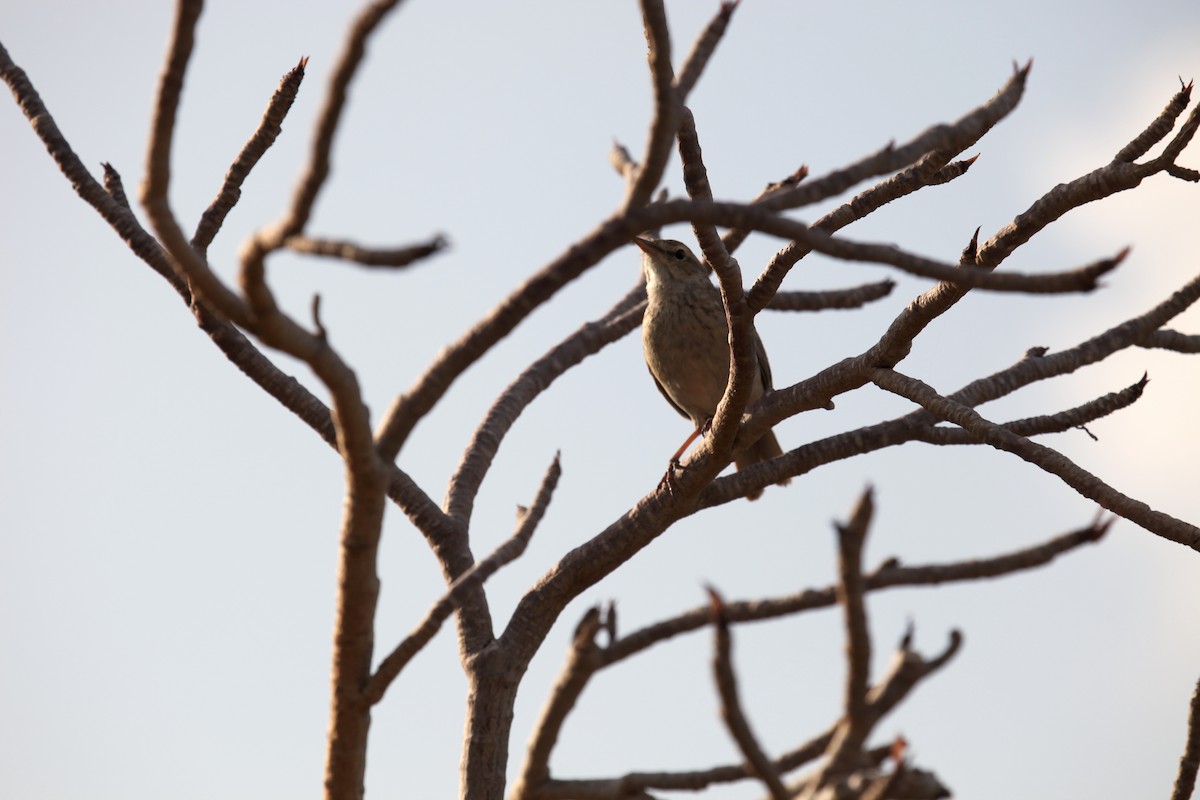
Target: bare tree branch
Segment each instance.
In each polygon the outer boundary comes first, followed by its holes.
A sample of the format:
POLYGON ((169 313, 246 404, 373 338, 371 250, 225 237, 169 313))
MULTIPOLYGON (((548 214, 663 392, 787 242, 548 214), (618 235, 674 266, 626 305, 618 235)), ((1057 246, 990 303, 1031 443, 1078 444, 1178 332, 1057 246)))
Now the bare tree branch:
POLYGON ((1173 330, 1166 329, 1154 331, 1135 343, 1138 347, 1165 349, 1188 354, 1200 353, 1200 335, 1189 335, 1173 330))
POLYGON ((741 0, 723 0, 718 12, 701 33, 685 60, 675 80, 675 88, 681 102, 690 94, 725 33, 731 18, 741 0))
MULTIPOLYGON (((725 391, 713 414, 711 428, 700 448, 701 454, 711 451, 713 458, 704 462, 700 479, 692 484, 697 490, 731 460, 740 419, 750 399, 751 387, 759 372, 756 338, 752 315, 746 307, 740 268, 731 257, 714 225, 693 221, 692 228, 705 259, 717 274, 729 332, 730 353, 729 358, 730 369, 725 391)), ((692 112, 686 106, 681 108, 678 136, 679 150, 686 190, 692 199, 712 202, 712 193, 692 112)))
POLYGON ((352 242, 340 240, 311 238, 306 236, 297 235, 289 237, 283 242, 283 246, 295 252, 340 259, 363 266, 390 269, 402 268, 442 251, 447 245, 445 238, 439 235, 422 244, 399 248, 380 249, 363 247, 352 242))
POLYGON ((574 707, 591 677, 600 663, 600 650, 596 642, 596 636, 603 628, 603 616, 600 608, 593 606, 587 611, 575 630, 568 658, 536 723, 521 772, 514 784, 510 797, 514 800, 524 800, 543 796, 542 787, 550 778, 549 758, 561 732, 567 716, 574 707))
MULTIPOLYGON (((965 174, 975 158, 946 165, 942 151, 935 151, 922 158, 914 165, 868 189, 817 220, 812 228, 831 234, 876 211, 886 204, 931 185, 946 183, 965 174)), ((777 290, 792 267, 813 249, 795 239, 778 251, 758 278, 748 293, 748 303, 752 309, 758 309, 777 290)))
MULTIPOLYGON (((1149 378, 1144 375, 1142 379, 1123 390, 1109 394, 1068 410, 1051 415, 1027 418, 1001 424, 1006 430, 1023 437, 1060 432, 1079 427, 1129 406, 1140 398, 1149 378)), ((926 443, 937 444, 978 444, 978 439, 962 428, 939 427, 924 427, 915 438, 926 443)))
POLYGON ((141 199, 156 235, 169 257, 173 267, 212 308, 235 324, 253 330, 253 318, 245 303, 212 272, 204 258, 195 251, 179 226, 169 203, 168 193, 171 171, 170 165, 176 119, 186 69, 194 44, 195 26, 203 6, 202 0, 179 0, 168 56, 160 77, 147 152, 146 177, 141 189, 141 199))
POLYGON ((293 103, 303 79, 308 58, 304 56, 297 65, 284 76, 278 88, 270 100, 257 129, 245 144, 226 174, 223 184, 217 195, 203 214, 190 243, 202 258, 230 212, 240 198, 242 185, 250 172, 274 142, 282 129, 282 123, 293 103))
POLYGON ((1200 681, 1198 681, 1190 701, 1186 742, 1172 791, 1171 800, 1188 800, 1192 797, 1200 764, 1200 681))
MULTIPOLYGON (((0 47, 0 77, 9 85, 40 139, 81 198, 95 209, 126 243, 132 252, 168 282, 191 309, 199 326, 236 367, 312 429, 335 450, 338 442, 329 408, 293 377, 283 372, 237 329, 193 296, 187 284, 175 273, 165 252, 158 243, 138 222, 130 210, 119 174, 111 165, 105 164, 105 187, 101 187, 88 173, 59 130, 24 72, 9 60, 7 51, 0 47)), ((451 538, 451 530, 444 515, 407 474, 392 465, 389 494, 423 533, 432 540, 441 542, 451 538)))
POLYGON ((449 484, 446 505, 448 515, 463 524, 469 523, 475 498, 503 440, 524 409, 561 375, 607 345, 621 338, 640 325, 645 303, 645 283, 640 279, 638 284, 599 319, 586 323, 532 364, 498 396, 475 431, 449 484))
POLYGON ((475 590, 501 568, 522 555, 538 524, 544 516, 562 471, 557 453, 543 478, 535 499, 529 508, 518 507, 518 526, 514 534, 489 555, 453 582, 445 594, 436 601, 416 628, 386 656, 370 678, 364 691, 364 699, 371 704, 379 703, 387 689, 407 664, 433 637, 470 592, 475 590))
POLYGON ((1114 157, 1114 161, 1132 162, 1146 154, 1148 150, 1168 135, 1174 127, 1176 120, 1186 109, 1190 101, 1192 82, 1185 85, 1173 96, 1159 116, 1152 122, 1137 136, 1120 150, 1114 157))
POLYGON ((900 147, 891 144, 856 163, 772 196, 763 202, 773 209, 796 208, 816 203, 842 193, 863 180, 884 175, 912 165, 929 152, 941 151, 951 158, 976 142, 1001 120, 1014 110, 1022 97, 1031 63, 1014 70, 1014 74, 993 98, 952 124, 935 125, 900 147))
POLYGON ((345 109, 351 83, 365 56, 367 41, 390 12, 399 4, 400 0, 375 0, 366 5, 356 18, 344 40, 344 45, 333 71, 322 108, 318 113, 316 127, 306 168, 294 192, 291 205, 283 217, 273 228, 272 240, 280 242, 305 230, 318 196, 330 172, 333 141, 345 109))
POLYGON ((765 786, 774 800, 790 800, 790 796, 774 766, 759 744, 741 707, 736 677, 732 663, 732 641, 728 621, 724 617, 723 602, 719 594, 711 587, 707 589, 710 599, 710 616, 714 630, 714 644, 713 665, 714 677, 721 703, 721 715, 731 735, 746 761, 749 772, 765 786))
MULTIPOLYGON (((1105 521, 1097 520, 1089 526, 1063 534, 1038 545, 993 557, 942 564, 903 566, 894 557, 864 576, 865 589, 870 592, 891 588, 940 585, 944 583, 965 582, 999 577, 1044 566, 1059 556, 1084 545, 1099 541, 1108 530, 1114 517, 1105 521)), ((837 588, 830 586, 820 589, 808 589, 786 597, 725 603, 725 615, 731 623, 767 620, 837 605, 837 588)), ((621 637, 604 650, 604 667, 609 666, 637 654, 654 645, 679 635, 699 630, 708 624, 708 606, 702 606, 621 637)))
MULTIPOLYGON (((753 776, 745 764, 720 766, 702 770, 678 772, 632 772, 616 778, 577 780, 550 779, 541 786, 535 796, 541 800, 623 800, 647 789, 695 791, 717 784, 745 780, 753 776)), ((868 696, 872 725, 892 710, 923 680, 948 663, 962 645, 962 635, 952 630, 947 648, 933 659, 925 659, 915 652, 907 649, 898 652, 883 682, 872 689, 868 696)), ((834 736, 835 727, 795 748, 771 763, 778 774, 785 774, 818 758, 827 750, 834 736)), ((707 616, 707 607, 702 611, 707 616)))
POLYGON ((869 487, 860 497, 848 523, 837 525, 839 553, 839 582, 836 590, 838 603, 843 609, 846 638, 847 671, 843 699, 843 717, 836 725, 821 767, 805 781, 806 789, 800 796, 810 798, 834 781, 848 774, 860 765, 865 742, 877 717, 869 717, 868 693, 870 674, 871 643, 865 603, 866 586, 862 570, 862 553, 873 515, 872 491, 869 487))
POLYGON ((896 285, 894 281, 884 280, 847 289, 815 291, 797 291, 777 292, 766 308, 775 311, 815 311, 837 309, 857 309, 891 294, 896 285))
POLYGON ((648 203, 666 168, 679 121, 679 114, 683 99, 675 89, 673 68, 671 61, 671 45, 667 22, 662 0, 640 0, 654 96, 654 111, 645 151, 628 189, 622 206, 626 209, 642 206, 648 203))
POLYGON ((871 641, 868 628, 865 598, 866 590, 862 567, 863 550, 873 514, 872 490, 868 488, 861 496, 848 523, 836 525, 839 548, 839 564, 838 603, 843 607, 846 632, 847 675, 844 696, 844 718, 830 750, 829 769, 835 771, 846 768, 849 757, 861 749, 868 731, 865 725, 866 697, 870 676, 871 641))
POLYGON ((872 373, 872 381, 881 388, 907 398, 920 405, 935 416, 954 423, 976 435, 982 443, 1010 452, 1058 477, 1082 495, 1096 501, 1103 507, 1162 537, 1200 551, 1200 528, 1153 509, 1144 503, 1119 492, 1054 450, 1034 443, 986 420, 969 407, 939 395, 930 387, 920 381, 889 370, 880 369, 872 373))
POLYGON ((106 192, 121 206, 128 210, 132 209, 125 192, 122 179, 116 169, 109 162, 103 162, 102 167, 104 171, 104 187, 106 192))
POLYGON ((1098 287, 1098 279, 1119 265, 1127 254, 1127 249, 1079 268, 1058 273, 1025 274, 1012 272, 1002 273, 971 269, 906 252, 890 244, 859 242, 834 236, 756 205, 695 200, 672 200, 627 212, 622 219, 629 228, 640 230, 685 221, 748 229, 799 242, 811 250, 845 261, 889 265, 915 276, 930 278, 949 283, 962 289, 977 288, 991 291, 1033 293, 1067 293, 1092 291, 1098 287))

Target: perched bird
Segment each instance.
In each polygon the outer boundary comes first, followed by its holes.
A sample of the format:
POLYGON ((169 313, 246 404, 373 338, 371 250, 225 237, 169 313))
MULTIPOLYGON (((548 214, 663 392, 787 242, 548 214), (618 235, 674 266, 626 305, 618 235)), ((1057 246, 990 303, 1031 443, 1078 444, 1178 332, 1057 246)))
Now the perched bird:
MULTIPOLYGON (((696 431, 676 455, 676 459, 711 420, 728 383, 730 350, 725 312, 720 292, 710 280, 707 269, 685 244, 672 240, 637 237, 632 241, 642 250, 647 285, 648 303, 644 316, 642 331, 644 357, 656 385, 671 405, 695 425, 696 431)), ((769 431, 760 438, 733 455, 738 469, 784 454, 773 432, 769 431)), ((761 339, 755 334, 757 373, 751 385, 749 402, 753 403, 773 387, 769 364, 761 339)), ((749 499, 756 499, 762 492, 756 492, 749 499)))

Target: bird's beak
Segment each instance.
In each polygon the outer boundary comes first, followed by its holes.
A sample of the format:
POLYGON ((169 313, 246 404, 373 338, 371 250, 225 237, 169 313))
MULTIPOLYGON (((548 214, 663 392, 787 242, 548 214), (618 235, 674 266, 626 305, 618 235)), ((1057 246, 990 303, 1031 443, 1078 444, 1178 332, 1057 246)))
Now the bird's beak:
POLYGON ((633 237, 633 243, 637 246, 644 252, 648 254, 653 253, 654 249, 652 244, 649 240, 637 237, 633 237))

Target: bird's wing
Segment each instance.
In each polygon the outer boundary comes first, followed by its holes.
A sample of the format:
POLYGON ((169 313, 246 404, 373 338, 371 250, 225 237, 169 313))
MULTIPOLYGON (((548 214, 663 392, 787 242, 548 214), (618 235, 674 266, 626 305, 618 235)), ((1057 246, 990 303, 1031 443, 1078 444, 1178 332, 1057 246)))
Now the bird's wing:
POLYGON ((690 420, 690 415, 683 410, 671 397, 655 375, 652 369, 648 366, 648 370, 657 388, 670 405, 681 415, 690 420))
POLYGON ((758 361, 760 376, 764 392, 768 392, 773 390, 773 383, 772 374, 763 343, 756 330, 755 337, 756 352, 758 361))

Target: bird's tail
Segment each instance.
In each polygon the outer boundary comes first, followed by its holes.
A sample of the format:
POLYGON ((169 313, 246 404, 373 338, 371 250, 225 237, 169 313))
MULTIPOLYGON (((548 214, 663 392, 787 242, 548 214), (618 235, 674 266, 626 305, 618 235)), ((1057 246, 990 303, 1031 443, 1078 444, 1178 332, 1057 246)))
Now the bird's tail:
MULTIPOLYGON (((770 431, 753 444, 739 452, 734 461, 737 469, 739 470, 757 463, 783 455, 783 451, 773 431, 770 431)), ((759 490, 753 494, 747 495, 748 499, 753 500, 761 496, 763 491, 759 490)), ((790 478, 785 478, 776 485, 784 486, 790 483, 790 478)))

